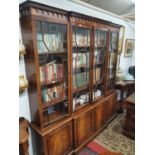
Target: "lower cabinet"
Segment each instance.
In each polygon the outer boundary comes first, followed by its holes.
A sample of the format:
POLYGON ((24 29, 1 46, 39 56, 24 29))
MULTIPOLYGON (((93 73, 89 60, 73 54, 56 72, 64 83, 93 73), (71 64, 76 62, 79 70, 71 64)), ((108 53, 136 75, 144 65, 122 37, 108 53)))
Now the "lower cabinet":
POLYGON ((64 125, 52 132, 48 134, 45 138, 44 145, 46 142, 46 147, 48 154, 49 155, 65 155, 65 154, 67 155, 72 149, 73 142, 72 135, 72 123, 70 120, 70 122, 64 125))
POLYGON ((95 114, 95 131, 97 131, 101 129, 104 125, 108 118, 108 103, 110 102, 104 101, 106 102, 102 103, 96 107, 95 114))
POLYGON ((81 115, 77 118, 74 119, 74 135, 75 147, 76 147, 81 144, 86 140, 93 134, 94 130, 94 111, 92 110, 90 111, 85 113, 81 115))
MULTIPOLYGON (((37 155, 65 155, 75 153, 75 154, 90 140, 96 135, 107 125, 109 119, 110 121, 113 115, 116 110, 116 94, 113 93, 104 100, 102 101, 104 102, 97 103, 84 110, 80 113, 80 112, 75 113, 74 115, 69 118, 68 118, 60 123, 60 122, 53 127, 52 125, 53 130, 50 128, 46 129, 45 131, 41 131, 38 133, 43 132, 41 136, 37 136, 36 143, 37 141, 38 146, 36 147, 38 151, 37 155)), ((37 129, 36 127, 36 131, 38 131, 37 129)))

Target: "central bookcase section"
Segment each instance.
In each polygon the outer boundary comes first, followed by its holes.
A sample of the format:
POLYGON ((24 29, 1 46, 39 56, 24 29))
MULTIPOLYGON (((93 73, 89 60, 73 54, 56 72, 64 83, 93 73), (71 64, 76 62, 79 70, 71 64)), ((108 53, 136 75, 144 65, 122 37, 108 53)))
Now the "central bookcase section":
POLYGON ((67 114, 69 113, 68 92, 68 62, 67 41, 67 25, 63 24, 49 23, 51 22, 36 21, 37 43, 38 50, 39 66, 40 81, 41 97, 43 120, 43 125, 45 126, 54 121, 59 119, 63 117, 67 114))
POLYGON ((89 28, 80 27, 76 26, 72 26, 72 62, 73 86, 73 111, 74 111, 90 103, 90 62, 90 54, 91 42, 90 44, 91 29, 89 28))

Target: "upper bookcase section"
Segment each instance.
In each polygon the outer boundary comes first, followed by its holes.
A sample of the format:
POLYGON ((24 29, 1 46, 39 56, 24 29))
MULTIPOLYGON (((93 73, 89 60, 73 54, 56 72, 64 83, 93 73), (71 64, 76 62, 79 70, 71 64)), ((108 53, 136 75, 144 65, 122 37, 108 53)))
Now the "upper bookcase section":
POLYGON ((103 26, 111 30, 115 30, 120 28, 122 26, 117 24, 107 21, 93 17, 89 16, 79 13, 71 11, 68 11, 56 8, 43 4, 37 2, 29 1, 25 1, 19 5, 19 9, 21 16, 21 17, 26 16, 41 17, 43 18, 52 19, 52 21, 61 22, 61 23, 70 21, 70 22, 82 24, 84 23, 88 25, 95 26, 99 26, 99 25, 103 27, 103 26))

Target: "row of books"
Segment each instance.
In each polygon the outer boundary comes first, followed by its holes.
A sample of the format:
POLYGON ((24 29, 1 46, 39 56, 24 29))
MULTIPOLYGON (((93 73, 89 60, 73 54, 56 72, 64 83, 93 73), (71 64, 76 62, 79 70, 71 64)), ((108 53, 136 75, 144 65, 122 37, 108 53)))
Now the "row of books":
POLYGON ((98 51, 96 50, 94 54, 94 64, 100 63, 103 62, 103 51, 98 51))
POLYGON ((52 81, 63 77, 63 65, 59 63, 56 63, 55 61, 51 61, 53 62, 48 63, 44 66, 40 66, 40 77, 41 83, 43 83, 48 82, 46 83, 52 82, 52 81))
POLYGON ((115 66, 115 62, 116 54, 114 53, 110 53, 110 58, 109 65, 110 67, 115 66))
POLYGON ((64 99, 66 97, 65 88, 64 90, 64 86, 62 83, 61 85, 55 86, 51 88, 45 89, 47 88, 43 88, 42 91, 42 100, 43 102, 47 102, 55 99, 64 99))
POLYGON ((95 82, 100 81, 101 77, 101 68, 99 67, 95 69, 94 68, 93 77, 93 82, 95 82))
POLYGON ((89 67, 89 53, 73 53, 73 68, 77 68, 82 66, 89 67))
MULTIPOLYGON (((89 82, 89 72, 82 72, 84 73, 73 74, 73 88, 77 88, 87 85, 89 82)), ((101 80, 101 68, 99 67, 95 69, 94 68, 93 77, 93 82, 96 82, 101 80)))
POLYGON ((105 40, 101 39, 95 38, 95 47, 105 47, 106 43, 105 40))
POLYGON ((49 51, 53 51, 62 50, 63 48, 63 44, 61 38, 61 33, 49 34, 44 34, 42 39, 42 34, 40 33, 37 34, 38 46, 38 52, 41 53, 47 52, 49 51))
POLYGON ((77 46, 81 47, 86 46, 90 46, 90 36, 89 36, 86 34, 76 34, 76 37, 75 34, 73 34, 73 46, 77 46))
MULTIPOLYGON (((89 55, 90 57, 89 53, 73 53, 73 68, 77 68, 82 66, 89 67, 89 55)), ((102 51, 95 51, 94 60, 94 64, 102 63, 103 61, 103 55, 102 51)))
POLYGON ((73 88, 77 88, 87 85, 89 82, 89 72, 82 72, 84 73, 73 74, 73 88))

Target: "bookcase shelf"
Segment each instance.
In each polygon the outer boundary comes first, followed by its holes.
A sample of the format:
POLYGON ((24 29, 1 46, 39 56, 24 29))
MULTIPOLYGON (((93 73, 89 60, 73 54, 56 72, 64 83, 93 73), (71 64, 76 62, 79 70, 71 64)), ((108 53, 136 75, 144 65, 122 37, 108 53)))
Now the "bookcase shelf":
POLYGON ((75 106, 75 111, 77 111, 82 108, 89 105, 88 103, 82 103, 84 104, 77 103, 75 106))
POLYGON ((89 53, 90 47, 73 47, 73 49, 72 53, 89 53))
POLYGON ((45 109, 53 105, 57 104, 66 100, 67 100, 67 97, 63 98, 57 99, 52 99, 51 101, 45 102, 43 104, 43 109, 45 109))
POLYGON ((89 89, 89 85, 85 85, 83 86, 82 86, 78 88, 73 88, 73 93, 75 93, 85 90, 89 89))
POLYGON ((98 62, 94 64, 95 66, 102 65, 105 63, 103 62, 98 62))
POLYGON ((93 85, 98 85, 102 83, 103 81, 100 80, 100 81, 93 82, 93 85))
POLYGON ((42 82, 41 85, 43 86, 48 85, 52 85, 63 82, 64 80, 64 78, 58 78, 53 80, 52 80, 48 82, 42 82))
POLYGON ((58 112, 54 112, 51 116, 44 116, 44 126, 47 126, 55 121, 56 121, 63 118, 67 116, 68 115, 63 112, 59 111, 56 111, 58 112))
POLYGON ((55 55, 62 54, 67 54, 67 52, 63 51, 58 52, 52 51, 48 52, 44 52, 40 53, 37 54, 42 55, 55 54, 55 55))

